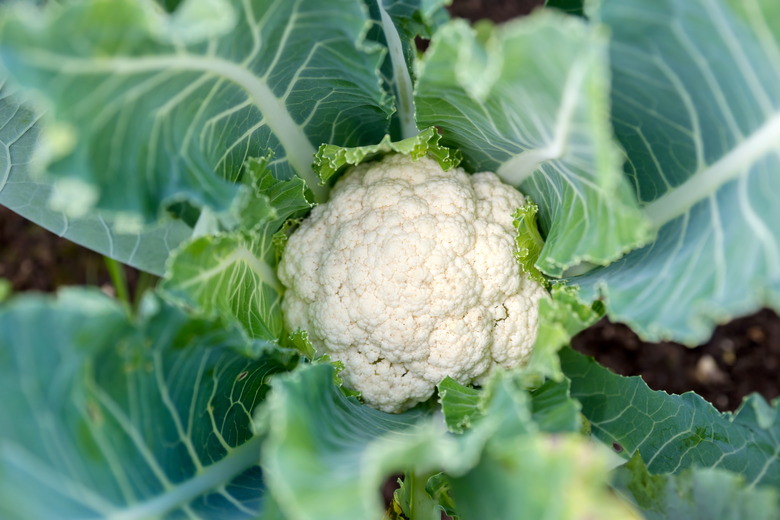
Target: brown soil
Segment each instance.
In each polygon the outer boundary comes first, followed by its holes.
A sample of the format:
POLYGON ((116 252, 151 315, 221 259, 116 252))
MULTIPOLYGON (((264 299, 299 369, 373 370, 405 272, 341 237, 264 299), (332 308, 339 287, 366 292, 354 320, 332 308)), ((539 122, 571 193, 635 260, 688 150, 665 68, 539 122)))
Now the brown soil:
POLYGON ((536 7, 544 4, 544 0, 454 0, 448 10, 452 16, 463 18, 473 21, 484 19, 488 19, 497 23, 528 14, 536 7))
MULTIPOLYGON (((51 292, 62 286, 75 285, 90 285, 99 287, 109 294, 113 294, 113 289, 103 256, 59 237, 48 231, 26 220, 4 207, 0 205, 0 277, 10 281, 14 292, 31 291, 51 292)), ((134 286, 139 274, 135 269, 125 266, 125 271, 130 287, 134 286)))
POLYGON ((780 395, 780 317, 772 311, 765 309, 753 315, 735 320, 716 329, 712 337, 706 344, 694 349, 670 342, 656 344, 643 342, 625 325, 611 323, 605 319, 573 338, 573 347, 580 352, 593 356, 602 364, 622 375, 640 375, 651 388, 679 394, 689 391, 695 391, 722 411, 737 409, 745 395, 756 392, 770 400, 780 395))

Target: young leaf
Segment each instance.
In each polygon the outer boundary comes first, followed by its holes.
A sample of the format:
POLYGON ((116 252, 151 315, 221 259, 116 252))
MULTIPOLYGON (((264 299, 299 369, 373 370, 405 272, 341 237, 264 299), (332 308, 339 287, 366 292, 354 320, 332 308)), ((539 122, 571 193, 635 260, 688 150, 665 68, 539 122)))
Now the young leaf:
POLYGON ((651 475, 637 453, 628 463, 618 468, 613 484, 621 493, 634 501, 646 520, 740 520, 744 519, 759 520, 771 520, 780 517, 780 504, 777 493, 772 488, 748 486, 740 475, 726 471, 708 468, 694 468, 685 470, 678 475, 651 475))
POLYGON ((528 431, 539 431, 552 433, 577 432, 580 427, 580 405, 570 397, 568 381, 548 381, 527 395, 521 384, 522 378, 513 379, 512 372, 495 374, 488 382, 484 390, 465 386, 450 378, 446 378, 437 386, 443 415, 449 431, 460 434, 465 433, 492 411, 497 411, 496 402, 517 403, 512 406, 503 406, 500 413, 508 413, 511 408, 516 411, 512 414, 520 423, 515 431, 516 434, 528 431))
POLYGON ((747 399, 736 413, 721 413, 693 392, 677 396, 649 389, 640 377, 621 377, 598 365, 594 360, 566 348, 561 353, 562 366, 571 383, 571 395, 582 403, 582 412, 590 422, 594 435, 607 444, 617 443, 629 456, 638 451, 652 473, 678 472, 690 467, 705 467, 720 468, 740 473, 751 487, 762 484, 780 487, 780 465, 776 464, 777 454, 780 450, 780 409, 775 402, 771 407, 760 396, 754 395, 747 399))
POLYGON ((193 239, 174 252, 169 261, 167 274, 161 288, 163 295, 173 302, 233 321, 237 321, 252 338, 277 343, 283 332, 280 304, 283 287, 277 278, 275 269, 277 256, 276 233, 285 221, 310 209, 306 185, 299 177, 284 181, 275 180, 267 166, 267 159, 249 159, 245 165, 245 191, 241 198, 244 208, 235 224, 240 231, 211 234, 193 239))
POLYGON ((752 0, 741 2, 693 0, 685 2, 641 0, 629 3, 604 0, 592 16, 609 28, 611 35, 612 93, 613 119, 616 132, 628 155, 627 171, 647 215, 660 230, 655 243, 606 268, 575 280, 591 298, 602 293, 612 318, 624 322, 649 340, 672 339, 694 345, 708 339, 714 324, 768 305, 780 310, 780 207, 774 197, 780 190, 778 143, 780 139, 780 11, 775 0, 752 0))
POLYGON ((523 371, 529 386, 538 386, 546 377, 558 381, 563 380, 558 353, 560 349, 569 344, 572 337, 597 321, 603 314, 603 309, 599 301, 591 305, 583 303, 575 288, 558 284, 552 287, 550 298, 539 300, 539 322, 536 339, 530 361, 523 371))
POLYGON ((540 225, 546 232, 546 242, 536 266, 547 275, 561 276, 565 269, 585 261, 603 265, 651 239, 650 231, 621 170, 621 152, 614 142, 608 118, 608 94, 607 41, 603 34, 578 19, 543 9, 526 18, 497 28, 483 27, 478 35, 461 20, 445 25, 436 34, 420 66, 416 98, 419 125, 435 125, 442 130, 444 143, 462 150, 467 169, 496 171, 506 182, 517 186, 540 206, 540 225))
POLYGON ((370 23, 362 1, 301 2, 246 0, 185 0, 172 15, 164 12, 148 0, 92 0, 33 10, 20 7, 3 9, 0 19, 0 61, 23 87, 40 90, 52 106, 49 129, 56 129, 66 145, 50 158, 47 170, 66 185, 92 186, 98 207, 152 221, 162 208, 185 198, 197 207, 211 206, 219 216, 230 210, 239 187, 233 184, 245 159, 273 153, 271 167, 276 178, 303 177, 321 200, 325 195, 311 169, 311 159, 319 143, 330 142, 345 146, 377 142, 386 132, 391 106, 377 73, 383 55, 380 46, 362 38, 370 23), (188 17, 186 27, 177 16, 185 10, 188 17))
POLYGON ((513 224, 517 230, 515 255, 523 271, 532 279, 547 286, 548 281, 535 265, 541 255, 544 245, 544 241, 539 232, 536 220, 538 211, 538 206, 530 201, 526 201, 526 204, 517 210, 513 216, 514 220, 513 224))
POLYGON ((248 341, 243 334, 222 324, 193 319, 155 299, 146 299, 139 323, 132 323, 120 306, 97 291, 71 290, 61 292, 56 300, 40 296, 23 296, 0 308, 0 434, 0 515, 4 518, 237 518, 254 518, 262 507, 264 486, 259 464, 260 446, 251 429, 251 412, 267 393, 269 375, 291 368, 289 356, 248 341))
POLYGON ((283 288, 278 280, 273 266, 274 252, 271 241, 271 232, 251 233, 229 233, 205 236, 191 240, 173 253, 161 289, 165 298, 179 305, 238 322, 252 338, 276 343, 283 331, 280 303, 283 288))
POLYGON ((244 166, 244 172, 246 189, 244 194, 243 201, 239 204, 235 226, 239 229, 249 231, 257 231, 265 229, 278 230, 286 220, 301 216, 313 206, 311 192, 306 184, 302 179, 297 177, 284 181, 280 181, 273 176, 269 167, 270 157, 248 159, 244 166))
POLYGON ((439 144, 441 137, 435 128, 431 127, 414 136, 400 141, 392 141, 388 134, 378 144, 351 148, 346 148, 328 144, 322 144, 315 155, 314 167, 322 182, 326 182, 347 165, 357 165, 370 159, 380 154, 397 153, 408 155, 415 159, 428 155, 438 161, 439 165, 446 171, 459 165, 462 157, 459 151, 448 148, 439 144))

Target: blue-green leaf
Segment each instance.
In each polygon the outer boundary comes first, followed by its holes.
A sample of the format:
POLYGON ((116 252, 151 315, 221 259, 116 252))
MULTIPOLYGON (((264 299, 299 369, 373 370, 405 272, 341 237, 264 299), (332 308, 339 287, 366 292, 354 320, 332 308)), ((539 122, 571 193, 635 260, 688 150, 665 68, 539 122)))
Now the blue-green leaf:
POLYGON ((444 7, 446 0, 372 0, 367 2, 374 24, 366 37, 379 43, 387 48, 387 54, 381 69, 382 77, 389 91, 394 93, 396 98, 396 111, 390 133, 393 139, 401 139, 413 137, 418 132, 414 101, 414 69, 417 53, 415 37, 430 38, 438 26, 447 21, 449 17, 444 7))
POLYGON ((419 125, 441 128, 444 144, 462 150, 467 170, 496 172, 508 183, 517 186, 540 206, 539 220, 547 239, 536 266, 547 275, 561 276, 566 269, 584 262, 606 264, 653 238, 621 169, 621 152, 614 141, 609 123, 607 45, 604 34, 581 20, 550 10, 541 10, 527 18, 494 28, 482 25, 477 32, 459 20, 444 26, 436 34, 420 66, 416 97, 419 125))
POLYGON ((761 484, 780 487, 780 467, 777 463, 777 457, 780 452, 780 407, 775 403, 770 406, 758 395, 750 396, 734 414, 721 413, 695 393, 687 393, 679 396, 649 389, 640 377, 619 377, 594 361, 570 349, 561 351, 563 370, 571 382, 571 395, 582 403, 582 412, 590 422, 594 435, 609 445, 617 442, 629 457, 638 451, 652 473, 676 473, 690 467, 708 467, 724 469, 738 473, 752 486, 761 484))
POLYGON ((246 158, 274 155, 269 165, 276 178, 303 177, 321 200, 326 188, 319 187, 310 165, 317 146, 324 142, 350 146, 377 142, 387 131, 391 102, 381 85, 378 70, 384 54, 380 46, 363 38, 371 22, 360 0, 335 0, 324 3, 253 0, 186 0, 170 15, 148 0, 90 0, 43 8, 7 7, 0 14, 0 61, 21 86, 39 91, 48 106, 46 133, 47 171, 56 178, 55 191, 83 193, 81 202, 145 221, 155 220, 164 207, 185 199, 197 207, 209 207, 228 219, 235 219, 236 181, 246 158))
POLYGON ((138 322, 130 320, 119 305, 100 293, 74 290, 61 292, 56 300, 40 296, 21 296, 0 308, 0 434, 0 517, 12 519, 50 518, 67 519, 100 518, 255 518, 262 507, 264 485, 259 465, 260 445, 251 428, 251 413, 268 392, 267 377, 290 367, 289 356, 248 341, 238 330, 218 323, 194 319, 151 298, 146 300, 138 322))
POLYGON ((606 25, 611 32, 612 98, 614 128, 627 153, 627 173, 648 216, 660 230, 656 242, 612 265, 575 280, 589 296, 604 295, 611 318, 625 322, 647 339, 671 338, 693 345, 707 340, 714 324, 768 305, 780 310, 780 208, 775 199, 780 190, 780 89, 780 13, 775 0, 751 0, 727 3, 723 0, 640 0, 629 2, 605 0, 593 6, 592 18, 606 25))
POLYGON ((33 175, 31 162, 40 138, 40 115, 29 102, 23 102, 19 93, 10 87, 7 81, 0 80, 0 203, 17 213, 60 236, 139 269, 161 276, 164 271, 164 265, 170 251, 191 235, 192 230, 183 222, 164 215, 157 223, 141 230, 123 230, 107 212, 93 212, 77 217, 70 216, 51 208, 52 184, 46 180, 33 175))
POLYGON ((704 468, 688 469, 677 475, 651 475, 638 454, 617 470, 613 485, 625 496, 629 497, 642 512, 645 520, 740 520, 744 519, 759 520, 771 520, 780 517, 780 504, 777 491, 771 488, 749 486, 739 474, 718 469, 704 468))

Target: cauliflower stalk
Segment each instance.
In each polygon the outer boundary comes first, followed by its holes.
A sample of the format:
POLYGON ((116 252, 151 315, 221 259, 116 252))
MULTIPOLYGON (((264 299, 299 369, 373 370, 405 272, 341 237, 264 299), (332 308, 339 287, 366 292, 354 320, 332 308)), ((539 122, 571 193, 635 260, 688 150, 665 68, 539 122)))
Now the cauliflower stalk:
POLYGON ((459 168, 445 172, 435 160, 425 157, 415 160, 400 154, 354 167, 335 185, 328 203, 316 207, 289 240, 279 268, 280 281, 287 287, 282 304, 287 328, 306 330, 315 349, 344 364, 342 376, 346 385, 362 393, 365 403, 386 412, 399 412, 429 398, 440 381, 447 375, 464 384, 479 383, 495 365, 511 368, 528 362, 536 336, 539 300, 547 295, 543 287, 523 274, 514 256, 515 236, 512 213, 524 203, 523 195, 488 172, 469 175, 459 168))

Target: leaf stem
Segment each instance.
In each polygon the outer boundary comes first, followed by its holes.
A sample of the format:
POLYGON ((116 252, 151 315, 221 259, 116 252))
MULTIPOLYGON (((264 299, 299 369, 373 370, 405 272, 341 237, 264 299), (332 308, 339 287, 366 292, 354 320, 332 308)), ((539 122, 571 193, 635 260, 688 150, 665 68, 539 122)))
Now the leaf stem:
POLYGON ((382 27, 385 35, 389 55, 393 68, 397 98, 397 112, 400 122, 402 138, 408 138, 417 135, 419 131, 415 121, 415 107, 412 80, 405 60, 403 46, 396 27, 390 16, 386 11, 382 1, 378 0, 377 5, 379 10, 382 27))
POLYGON ((141 271, 135 289, 133 301, 134 309, 138 309, 143 296, 146 292, 154 287, 159 277, 145 271, 141 271))
POLYGON ((426 490, 426 486, 431 474, 418 475, 413 472, 408 472, 405 477, 408 481, 410 497, 410 520, 441 520, 441 512, 436 501, 430 495, 426 490))
POLYGON ((114 259, 107 256, 104 256, 105 263, 112 283, 116 293, 117 300, 120 301, 125 309, 129 314, 132 308, 127 281, 124 271, 123 265, 114 259))

